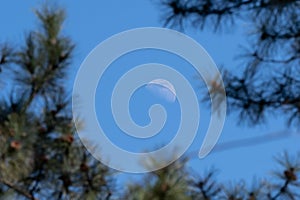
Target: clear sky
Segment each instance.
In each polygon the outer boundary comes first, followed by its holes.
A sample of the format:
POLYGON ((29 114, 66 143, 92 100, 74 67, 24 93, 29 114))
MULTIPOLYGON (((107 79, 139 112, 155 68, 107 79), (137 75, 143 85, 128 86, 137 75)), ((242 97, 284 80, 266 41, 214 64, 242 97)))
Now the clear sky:
MULTIPOLYGON (((64 27, 64 32, 72 37, 77 46, 69 79, 66 83, 71 90, 76 73, 84 59, 92 49, 102 41, 115 34, 129 29, 141 27, 159 27, 163 25, 161 18, 161 8, 152 1, 148 0, 135 0, 125 1, 121 0, 101 1, 72 1, 62 0, 58 3, 67 9, 67 20, 64 27)), ((243 178, 251 181, 254 176, 261 178, 275 168, 273 157, 284 150, 294 155, 299 149, 299 136, 287 136, 284 139, 252 146, 235 148, 213 153, 200 161, 195 155, 188 165, 196 171, 200 173, 213 166, 220 171, 218 179, 225 182, 231 180, 236 181, 243 178)), ((231 29, 221 33, 215 34, 209 31, 199 31, 189 28, 185 33, 200 43, 211 56, 217 65, 224 65, 227 69, 238 71, 237 65, 241 62, 236 61, 236 57, 240 51, 239 46, 244 44, 247 39, 243 30, 244 24, 240 23, 231 29)), ((37 22, 32 10, 40 5, 40 1, 25 1, 12 0, 3 2, 0 7, 0 42, 8 41, 18 45, 23 40, 24 32, 28 31, 35 27, 37 22)), ((111 70, 104 81, 106 94, 109 95, 110 84, 126 70, 135 65, 151 62, 160 62, 173 66, 182 72, 192 84, 196 90, 199 84, 188 64, 171 55, 156 51, 143 51, 130 54, 127 58, 121 59, 114 63, 111 70)), ((222 135, 219 143, 262 135, 287 129, 280 118, 274 119, 271 115, 267 125, 257 127, 237 126, 237 117, 233 113, 227 117, 222 135)), ((177 127, 177 104, 171 104, 158 99, 141 89, 134 94, 131 109, 133 118, 138 124, 145 125, 148 119, 145 113, 151 103, 159 101, 164 105, 172 118, 170 118, 165 129, 166 134, 177 127)), ((110 138, 119 145, 130 150, 138 150, 134 148, 135 141, 127 141, 128 138, 117 135, 118 131, 109 115, 109 110, 105 106, 105 97, 98 91, 95 98, 100 103, 96 105, 97 111, 101 110, 101 114, 105 113, 108 117, 102 122, 106 128, 115 131, 116 135, 111 135, 110 138)), ((209 111, 205 105, 200 105, 201 113, 200 129, 197 137, 188 152, 198 151, 209 122, 209 111)), ((167 135, 145 145, 148 149, 158 142, 168 141, 172 135, 167 135)), ((200 99, 204 94, 199 90, 197 94, 200 99)), ((104 86, 98 85, 99 91, 104 86)))

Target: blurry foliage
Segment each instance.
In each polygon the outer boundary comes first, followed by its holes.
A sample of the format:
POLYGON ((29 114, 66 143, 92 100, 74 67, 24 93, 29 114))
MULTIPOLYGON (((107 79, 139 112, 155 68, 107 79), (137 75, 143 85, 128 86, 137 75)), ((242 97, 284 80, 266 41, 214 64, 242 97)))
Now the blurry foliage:
POLYGON ((127 189, 122 199, 137 200, 174 200, 172 199, 179 200, 296 200, 300 198, 300 183, 299 179, 300 171, 300 154, 293 158, 292 158, 285 153, 281 156, 276 157, 276 159, 279 164, 279 168, 267 179, 253 181, 253 185, 247 185, 244 180, 236 183, 229 183, 223 184, 218 182, 216 178, 216 170, 213 169, 205 173, 201 176, 185 166, 187 159, 179 160, 164 168, 148 174, 138 183, 129 184, 127 189))
POLYGON ((69 38, 61 33, 65 14, 64 10, 57 7, 45 6, 35 12, 39 22, 39 28, 26 34, 24 44, 19 47, 14 47, 7 44, 0 45, 0 60, 2 93, 0 103, 0 195, 0 199, 109 199, 114 189, 113 171, 102 165, 88 153, 74 134, 75 130, 72 120, 71 101, 64 84, 72 58, 73 50, 75 46, 69 38))
POLYGON ((239 55, 241 63, 237 67, 238 74, 233 73, 232 70, 223 70, 223 78, 225 86, 229 109, 229 111, 234 111, 239 113, 241 122, 253 125, 265 122, 266 114, 284 115, 288 125, 294 124, 298 127, 300 118, 300 72, 299 68, 300 60, 300 0, 222 0, 162 0, 157 1, 163 13, 162 17, 166 26, 183 30, 187 28, 192 28, 201 30, 205 29, 209 29, 220 32, 226 30, 232 31, 236 25, 243 26, 248 43, 243 45, 243 48, 239 55))
MULTIPOLYGON (((286 200, 300 199, 300 188, 299 178, 300 166, 299 155, 293 159, 286 154, 276 159, 281 168, 277 169, 270 178, 255 182, 249 187, 244 181, 223 185, 216 180, 215 169, 199 176, 186 166, 187 159, 179 160, 160 170, 146 174, 143 179, 123 187, 123 193, 118 190, 115 184, 116 175, 114 171, 102 165, 87 152, 74 134, 75 130, 72 120, 70 100, 64 84, 72 58, 74 46, 70 38, 60 34, 65 15, 61 8, 45 6, 35 12, 40 23, 39 28, 25 35, 24 45, 17 47, 6 44, 0 44, 0 79, 1 87, 6 84, 0 100, 0 199, 85 199, 89 200, 100 199, 167 200, 212 200, 216 199, 237 200, 286 200)), ((192 26, 203 28, 209 26, 216 30, 227 24, 234 24, 238 16, 251 23, 250 29, 255 29, 252 41, 255 45, 247 55, 249 58, 241 78, 228 72, 224 78, 230 105, 239 108, 242 116, 247 118, 253 123, 260 122, 266 110, 275 109, 286 113, 291 121, 297 120, 299 112, 298 98, 300 93, 298 85, 299 45, 299 2, 274 0, 270 1, 193 1, 167 0, 162 3, 170 10, 166 14, 166 25, 183 26, 186 20, 192 22, 192 26), (268 72, 262 78, 261 72, 268 72)), ((211 91, 220 91, 212 86, 211 91)), ((217 86, 217 82, 212 82, 217 86)))

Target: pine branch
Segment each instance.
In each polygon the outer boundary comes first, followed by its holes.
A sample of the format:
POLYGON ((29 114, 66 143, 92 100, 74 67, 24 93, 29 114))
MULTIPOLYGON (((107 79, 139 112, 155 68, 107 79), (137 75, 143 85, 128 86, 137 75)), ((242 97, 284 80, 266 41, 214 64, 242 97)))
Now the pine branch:
POLYGON ((27 198, 27 199, 34 200, 39 200, 37 199, 32 195, 26 191, 23 190, 11 183, 2 179, 0 179, 1 184, 2 183, 8 187, 14 190, 21 195, 27 198))
POLYGON ((269 199, 271 200, 275 200, 281 196, 287 189, 290 182, 289 180, 286 180, 283 185, 280 189, 274 196, 269 199))

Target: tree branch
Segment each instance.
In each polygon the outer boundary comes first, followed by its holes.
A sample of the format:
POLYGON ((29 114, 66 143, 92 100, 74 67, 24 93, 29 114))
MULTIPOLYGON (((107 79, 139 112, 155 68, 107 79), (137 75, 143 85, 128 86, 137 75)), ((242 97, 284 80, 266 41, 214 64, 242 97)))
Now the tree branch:
POLYGON ((6 186, 14 190, 21 195, 31 200, 39 200, 34 197, 34 196, 27 192, 23 190, 11 183, 2 179, 0 179, 0 182, 4 184, 6 186))

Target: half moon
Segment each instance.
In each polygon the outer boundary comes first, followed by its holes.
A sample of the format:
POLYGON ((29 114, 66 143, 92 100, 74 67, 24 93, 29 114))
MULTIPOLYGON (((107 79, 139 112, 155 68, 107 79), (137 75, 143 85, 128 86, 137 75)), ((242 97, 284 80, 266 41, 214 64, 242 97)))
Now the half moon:
POLYGON ((158 96, 168 101, 169 102, 175 102, 176 98, 176 91, 173 85, 168 81, 164 79, 156 79, 154 80, 153 80, 148 83, 147 82, 146 88, 153 93, 158 96))

